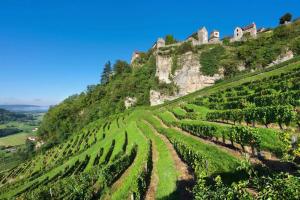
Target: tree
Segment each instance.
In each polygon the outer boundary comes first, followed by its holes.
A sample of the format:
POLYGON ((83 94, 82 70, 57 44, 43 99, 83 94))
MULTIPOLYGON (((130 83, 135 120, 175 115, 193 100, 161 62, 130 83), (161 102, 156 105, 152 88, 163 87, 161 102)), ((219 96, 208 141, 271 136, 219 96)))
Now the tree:
POLYGON ((111 72, 111 64, 109 60, 105 65, 101 76, 101 84, 107 84, 109 81, 110 76, 111 72))
POLYGON ((121 74, 124 72, 128 71, 130 70, 130 66, 126 61, 118 60, 117 60, 113 67, 114 71, 116 75, 121 74))
POLYGON ((292 19, 292 14, 288 13, 287 13, 281 17, 280 20, 280 24, 284 24, 286 22, 290 22, 292 19))
POLYGON ((173 35, 166 35, 165 40, 165 44, 168 45, 173 44, 177 42, 175 38, 174 39, 173 35))

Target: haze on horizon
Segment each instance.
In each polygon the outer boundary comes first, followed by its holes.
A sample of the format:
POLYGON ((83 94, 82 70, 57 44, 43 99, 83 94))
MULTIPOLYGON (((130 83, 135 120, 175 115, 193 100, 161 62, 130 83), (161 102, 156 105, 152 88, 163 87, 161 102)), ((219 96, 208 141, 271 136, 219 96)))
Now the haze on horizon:
POLYGON ((93 1, 75 1, 67 0, 62 2, 57 0, 49 1, 39 1, 35 0, 27 1, 10 0, 0 2, 0 70, 1 74, 0 85, 0 104, 20 104, 45 105, 54 105, 70 95, 84 91, 87 85, 99 83, 100 76, 104 63, 109 60, 113 62, 117 59, 130 60, 131 55, 134 50, 148 50, 156 39, 172 33, 176 39, 182 40, 202 26, 206 26, 208 30, 217 29, 221 32, 221 37, 232 34, 233 30, 236 26, 243 26, 253 22, 259 27, 273 27, 277 25, 280 16, 287 12, 292 13, 294 18, 300 17, 300 4, 294 0, 277 1, 273 0, 246 0, 239 4, 234 0, 225 1, 217 0, 213 2, 219 6, 212 6, 210 1, 201 2, 194 0, 188 0, 180 3, 169 0, 163 1, 141 1, 133 0, 127 1, 115 0, 107 2, 93 1))

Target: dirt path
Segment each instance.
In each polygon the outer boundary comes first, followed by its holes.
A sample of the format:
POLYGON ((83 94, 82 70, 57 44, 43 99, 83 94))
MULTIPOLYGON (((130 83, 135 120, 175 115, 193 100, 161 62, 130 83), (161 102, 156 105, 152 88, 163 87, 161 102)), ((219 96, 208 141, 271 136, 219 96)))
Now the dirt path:
POLYGON ((192 196, 190 190, 194 183, 194 177, 192 173, 190 172, 188 167, 180 158, 170 142, 164 135, 158 133, 154 127, 149 122, 145 121, 144 121, 153 131, 153 133, 159 137, 166 145, 174 161, 175 167, 178 172, 179 172, 179 176, 177 182, 177 186, 179 194, 179 198, 185 200, 192 199, 192 196))
POLYGON ((151 179, 149 187, 146 193, 146 195, 145 200, 155 200, 157 187, 159 179, 157 173, 157 165, 158 159, 159 157, 158 152, 156 148, 156 145, 154 140, 150 140, 152 141, 152 158, 153 166, 151 175, 151 179))

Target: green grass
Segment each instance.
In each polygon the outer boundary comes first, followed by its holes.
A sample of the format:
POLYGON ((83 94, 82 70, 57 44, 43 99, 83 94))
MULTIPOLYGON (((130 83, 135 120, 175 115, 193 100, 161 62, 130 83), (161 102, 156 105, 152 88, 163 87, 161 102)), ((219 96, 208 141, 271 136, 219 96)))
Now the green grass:
POLYGON ((176 114, 181 115, 183 116, 186 115, 187 112, 183 109, 179 107, 176 107, 171 110, 176 114))
POLYGON ((11 136, 1 137, 0 140, 0 146, 16 146, 20 145, 25 144, 26 138, 31 134, 27 133, 17 133, 19 134, 9 135, 11 136))
POLYGON ((156 115, 157 115, 164 119, 164 122, 168 124, 169 125, 170 125, 174 122, 178 120, 170 111, 166 110, 167 111, 159 110, 158 111, 154 111, 156 115))
POLYGON ((194 104, 186 104, 186 107, 189 109, 193 109, 194 111, 197 115, 197 119, 206 120, 206 117, 207 113, 211 111, 209 108, 203 106, 199 106, 194 104))
POLYGON ((34 116, 34 120, 27 122, 7 122, 9 123, 0 124, 0 129, 5 128, 17 128, 21 130, 22 130, 22 132, 8 136, 4 137, 0 137, 0 146, 16 146, 20 145, 25 144, 26 139, 29 135, 30 136, 36 135, 36 132, 31 131, 35 128, 39 128, 38 127, 39 122, 42 120, 43 115, 41 114, 35 114, 34 116))
MULTIPOLYGON (((158 156, 156 168, 159 179, 156 194, 156 199, 164 199, 169 198, 176 193, 176 182, 178 177, 178 173, 175 168, 173 159, 166 145, 147 123, 144 123, 143 119, 147 120, 160 134, 164 134, 172 143, 179 142, 183 143, 185 147, 190 147, 192 152, 196 152, 204 156, 207 161, 207 169, 208 175, 213 177, 219 174, 226 180, 238 180, 240 175, 236 169, 239 165, 240 159, 213 145, 208 144, 195 139, 170 126, 174 122, 181 122, 196 123, 200 120, 204 120, 209 109, 205 107, 187 103, 200 95, 206 95, 247 82, 282 73, 299 67, 300 63, 298 60, 296 63, 264 70, 263 73, 252 73, 236 77, 222 82, 166 104, 152 108, 138 108, 126 111, 125 120, 119 114, 119 128, 116 122, 117 115, 110 118, 111 122, 110 128, 106 127, 104 131, 100 125, 97 134, 98 141, 88 148, 81 144, 81 151, 66 158, 63 152, 71 140, 59 146, 55 147, 46 153, 35 156, 32 160, 32 165, 30 169, 36 171, 45 170, 41 175, 32 180, 27 180, 32 172, 28 170, 23 173, 16 179, 20 184, 13 186, 5 193, 0 194, 0 198, 6 197, 10 199, 16 194, 23 191, 34 183, 41 182, 47 178, 51 179, 56 175, 65 170, 66 167, 72 165, 78 160, 83 161, 88 154, 91 157, 88 165, 84 171, 88 171, 93 168, 93 162, 100 149, 104 147, 104 152, 99 162, 102 163, 106 155, 113 140, 116 140, 115 148, 110 159, 114 158, 118 153, 122 152, 122 146, 124 143, 125 130, 128 134, 128 141, 127 152, 129 152, 136 143, 138 152, 133 163, 118 180, 119 185, 112 188, 108 188, 106 195, 112 199, 127 199, 134 193, 138 192, 138 180, 148 165, 146 164, 149 158, 150 144, 148 138, 154 141, 158 156), (180 107, 180 104, 194 110, 197 115, 197 120, 179 120, 175 118, 173 113, 179 116, 186 117, 188 113, 180 107), (169 127, 165 128, 155 116, 159 116, 169 127), (104 133, 106 134, 105 140, 101 137, 104 133), (53 150, 52 154, 46 154, 53 150), (57 154, 58 158, 53 157, 57 154)), ((280 153, 281 142, 279 138, 278 133, 271 129, 258 128, 261 136, 262 144, 262 149, 280 153)), ((11 123, 7 124, 19 128, 26 132, 9 136, 0 139, 0 145, 16 145, 23 144, 27 136, 32 133, 31 131, 33 127, 30 124, 11 123)), ((17 159, 4 164, 0 162, 0 170, 15 166, 19 164, 17 159)), ((96 124, 86 125, 82 132, 74 134, 82 135, 90 128, 94 128, 96 124)), ((95 140, 92 134, 83 139, 90 144, 95 140)), ((219 125, 225 127, 231 126, 212 122, 205 122, 219 125)), ((1 128, 7 125, 0 125, 1 128)))
POLYGON ((126 128, 128 133, 128 144, 130 149, 135 144, 139 145, 138 146, 138 150, 137 155, 133 163, 129 169, 128 174, 126 177, 121 177, 121 180, 122 184, 114 191, 109 191, 113 193, 111 193, 109 199, 116 200, 122 199, 126 199, 136 190, 137 184, 136 182, 139 176, 143 170, 148 158, 147 159, 148 154, 147 153, 149 150, 149 144, 147 140, 143 134, 138 128, 136 122, 138 120, 137 115, 133 114, 132 114, 127 121, 127 126, 126 128))
POLYGON ((158 153, 157 168, 158 182, 156 194, 156 199, 165 199, 171 195, 176 189, 177 173, 174 165, 174 161, 171 154, 168 149, 166 144, 164 143, 160 137, 154 134, 152 129, 146 124, 142 121, 139 121, 139 126, 140 128, 146 136, 150 138, 155 143, 156 149, 158 153))
POLYGON ((279 136, 280 132, 276 130, 264 128, 257 128, 261 137, 261 147, 263 150, 267 150, 271 152, 280 157, 281 155, 282 157, 282 148, 283 144, 279 136))
POLYGON ((146 120, 154 126, 156 130, 165 135, 172 141, 172 139, 179 141, 184 142, 194 149, 196 151, 202 153, 200 154, 204 156, 207 158, 208 162, 208 171, 210 175, 214 174, 230 172, 235 171, 237 167, 239 164, 239 160, 236 158, 230 155, 224 151, 217 148, 217 147, 207 144, 204 143, 187 136, 172 128, 163 128, 163 127, 159 121, 150 114, 146 114, 148 115, 145 115, 146 120))

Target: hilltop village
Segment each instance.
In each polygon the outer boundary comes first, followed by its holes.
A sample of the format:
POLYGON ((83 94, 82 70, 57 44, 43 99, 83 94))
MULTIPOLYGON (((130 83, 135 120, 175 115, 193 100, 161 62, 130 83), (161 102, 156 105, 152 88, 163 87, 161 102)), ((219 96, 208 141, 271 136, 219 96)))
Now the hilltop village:
MULTIPOLYGON (((237 26, 233 31, 233 35, 228 37, 221 38, 221 33, 217 30, 213 30, 209 33, 206 27, 202 27, 182 41, 176 41, 173 37, 171 43, 168 38, 158 38, 157 40, 152 46, 148 53, 136 51, 133 54, 131 60, 131 66, 134 68, 138 68, 144 59, 146 54, 155 56, 156 64, 156 71, 155 76, 158 80, 160 84, 166 84, 175 89, 175 92, 169 93, 155 89, 150 90, 150 105, 157 105, 172 100, 208 86, 212 85, 218 80, 224 78, 224 67, 219 64, 218 70, 216 70, 212 73, 203 73, 203 66, 207 69, 209 64, 203 65, 203 58, 205 61, 205 56, 202 56, 202 53, 215 49, 221 49, 221 51, 231 51, 232 48, 227 48, 229 44, 235 45, 234 43, 238 42, 255 41, 261 36, 271 34, 272 34, 272 29, 258 28, 254 22, 244 27, 237 26)), ((281 52, 273 53, 272 57, 267 62, 264 66, 271 66, 291 59, 295 56, 292 51, 288 49, 288 46, 282 46, 281 52)), ((235 66, 237 71, 244 71, 247 67, 245 61, 241 59, 230 66, 235 66)), ((127 108, 132 106, 136 103, 136 99, 133 97, 128 97, 125 101, 125 107, 127 108)), ((288 22, 282 24, 283 27, 290 23, 288 22)), ((222 58, 214 58, 214 60, 219 60, 222 58)), ((257 68, 261 68, 258 63, 257 68)))
MULTIPOLYGON (((197 46, 205 44, 220 44, 222 43, 224 39, 229 39, 230 42, 234 42, 238 41, 245 40, 250 37, 251 38, 256 38, 258 33, 264 32, 268 29, 263 28, 257 29, 257 26, 254 22, 244 27, 236 27, 233 32, 233 36, 228 37, 224 37, 222 40, 220 37, 220 31, 216 30, 211 31, 209 35, 207 30, 205 26, 201 28, 196 32, 187 37, 187 39, 183 41, 177 42, 173 44, 166 45, 165 39, 159 37, 152 47, 152 49, 158 49, 162 47, 174 46, 178 46, 185 42, 191 42, 192 46, 197 46)), ((142 52, 136 51, 134 51, 132 55, 131 62, 132 63, 140 56, 142 52)))

